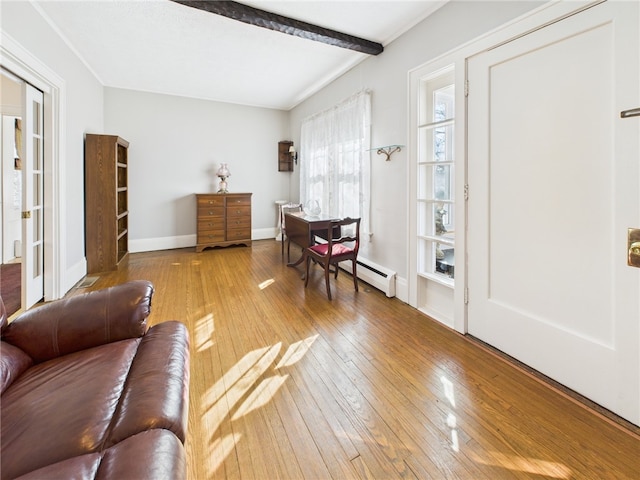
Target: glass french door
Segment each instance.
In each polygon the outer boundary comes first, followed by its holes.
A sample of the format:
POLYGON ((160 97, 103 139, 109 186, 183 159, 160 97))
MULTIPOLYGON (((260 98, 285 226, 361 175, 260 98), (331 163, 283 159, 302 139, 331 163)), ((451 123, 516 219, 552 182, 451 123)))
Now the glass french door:
POLYGON ((42 299, 44 295, 44 241, 43 148, 43 134, 44 130, 43 111, 43 92, 26 83, 25 88, 25 109, 24 120, 23 149, 25 156, 23 163, 23 197, 22 228, 23 248, 22 257, 23 261, 22 274, 22 308, 26 310, 42 299))

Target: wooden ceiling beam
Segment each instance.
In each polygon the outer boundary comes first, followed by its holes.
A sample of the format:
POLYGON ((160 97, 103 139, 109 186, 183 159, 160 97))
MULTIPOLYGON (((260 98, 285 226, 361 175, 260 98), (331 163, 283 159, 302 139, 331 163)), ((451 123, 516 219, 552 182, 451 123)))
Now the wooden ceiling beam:
POLYGON ((209 0, 171 0, 177 3, 223 16, 252 25, 311 40, 372 55, 377 55, 383 52, 383 46, 378 43, 301 21, 255 8, 235 1, 209 0))

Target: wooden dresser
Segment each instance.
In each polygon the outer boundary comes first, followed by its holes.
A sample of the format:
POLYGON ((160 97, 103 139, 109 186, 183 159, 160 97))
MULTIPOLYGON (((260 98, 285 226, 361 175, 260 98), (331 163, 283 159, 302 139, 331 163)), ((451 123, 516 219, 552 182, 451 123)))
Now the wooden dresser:
POLYGON ((225 194, 196 194, 197 202, 197 239, 196 252, 202 252, 206 247, 241 245, 251 246, 251 193, 229 193, 225 194))

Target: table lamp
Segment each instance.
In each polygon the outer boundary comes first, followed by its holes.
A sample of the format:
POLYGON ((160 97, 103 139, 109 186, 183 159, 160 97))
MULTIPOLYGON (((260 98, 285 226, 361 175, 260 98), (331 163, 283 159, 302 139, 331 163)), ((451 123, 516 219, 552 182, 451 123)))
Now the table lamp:
POLYGON ((217 193, 228 193, 226 179, 231 175, 227 165, 227 163, 221 163, 219 168, 215 174, 220 178, 219 187, 217 193))

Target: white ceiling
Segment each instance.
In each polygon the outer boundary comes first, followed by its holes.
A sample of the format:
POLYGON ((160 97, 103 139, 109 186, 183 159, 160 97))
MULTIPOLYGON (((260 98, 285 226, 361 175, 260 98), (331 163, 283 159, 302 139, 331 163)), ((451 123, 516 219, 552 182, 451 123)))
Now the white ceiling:
MULTIPOLYGON (((36 7, 105 86, 184 96, 248 105, 288 110, 366 58, 365 54, 308 40, 250 25, 165 0, 43 0, 35 3, 36 7)), ((443 5, 448 0, 420 0, 404 1, 292 0, 286 1, 240 0, 247 5, 380 43, 385 46, 443 5)))

